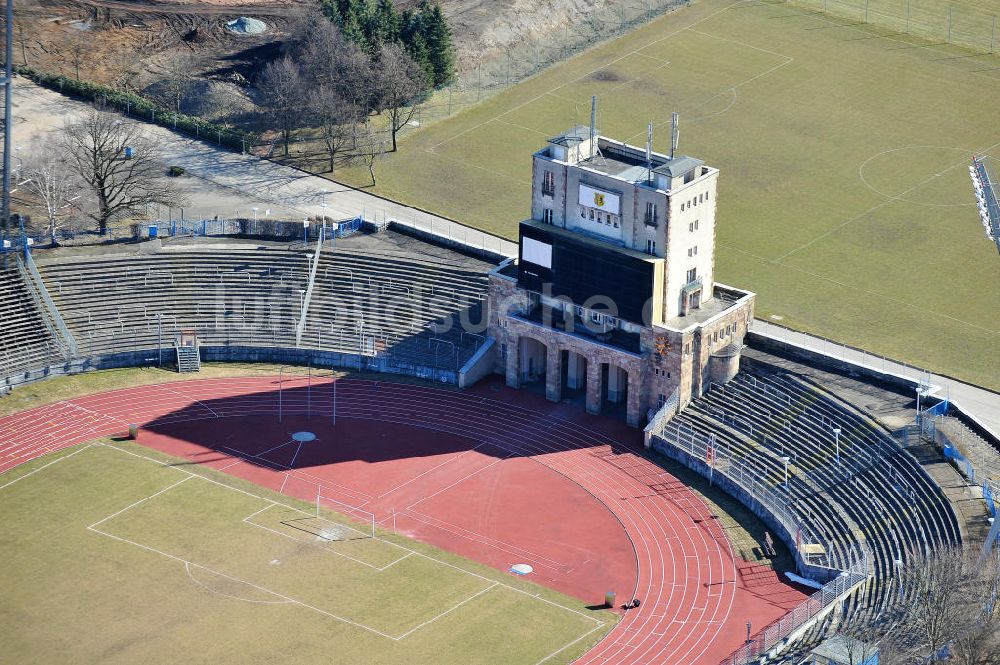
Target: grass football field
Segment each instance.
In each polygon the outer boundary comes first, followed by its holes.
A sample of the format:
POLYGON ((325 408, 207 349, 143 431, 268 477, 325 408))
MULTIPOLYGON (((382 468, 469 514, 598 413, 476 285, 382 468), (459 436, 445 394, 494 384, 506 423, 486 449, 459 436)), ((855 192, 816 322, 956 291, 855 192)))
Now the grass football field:
POLYGON ((131 443, 105 440, 48 455, 0 476, 0 516, 6 531, 0 542, 0 639, 3 662, 175 663, 179 662, 314 663, 568 663, 594 644, 617 621, 613 613, 586 610, 583 603, 415 541, 379 531, 375 539, 364 524, 289 498, 207 468, 170 458, 131 443))
MULTIPOLYGON (((531 156, 548 138, 577 122, 587 124, 591 94, 599 96, 601 133, 642 145, 647 121, 657 122, 656 149, 667 149, 670 111, 681 112, 681 150, 722 169, 718 206, 717 279, 759 292, 758 316, 1000 390, 1000 258, 979 223, 966 165, 974 152, 1000 158, 1000 130, 996 112, 1000 98, 1000 59, 914 38, 887 27, 872 26, 786 3, 703 0, 549 69, 464 112, 410 134, 397 153, 378 164, 378 193, 514 238, 518 222, 529 215, 531 156)), ((367 183, 367 172, 345 171, 338 175, 358 185, 367 183)), ((976 0, 975 8, 988 11, 994 6, 976 0)))

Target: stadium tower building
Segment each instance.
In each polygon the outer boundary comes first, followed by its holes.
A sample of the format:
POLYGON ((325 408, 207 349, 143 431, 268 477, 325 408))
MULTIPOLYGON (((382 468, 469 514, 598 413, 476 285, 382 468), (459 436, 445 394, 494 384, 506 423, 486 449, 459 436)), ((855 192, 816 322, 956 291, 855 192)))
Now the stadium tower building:
POLYGON ((502 264, 490 274, 490 333, 498 346, 494 371, 505 375, 507 384, 516 389, 535 382, 543 384, 548 399, 582 398, 589 413, 622 413, 629 425, 640 426, 660 408, 679 409, 708 389, 711 382, 724 383, 736 375, 744 337, 753 315, 755 295, 714 281, 715 212, 719 171, 696 158, 652 153, 651 135, 645 150, 601 136, 591 127, 578 126, 549 140, 547 146, 533 155, 532 218, 520 224, 519 258, 502 264))

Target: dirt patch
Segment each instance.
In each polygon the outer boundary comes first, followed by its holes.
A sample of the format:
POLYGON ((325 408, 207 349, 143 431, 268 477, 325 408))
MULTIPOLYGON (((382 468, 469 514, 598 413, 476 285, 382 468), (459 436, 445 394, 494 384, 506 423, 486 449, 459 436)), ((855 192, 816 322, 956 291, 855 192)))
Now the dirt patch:
POLYGON ((608 69, 601 69, 591 74, 589 78, 596 81, 605 82, 622 82, 627 80, 627 79, 615 71, 608 69))

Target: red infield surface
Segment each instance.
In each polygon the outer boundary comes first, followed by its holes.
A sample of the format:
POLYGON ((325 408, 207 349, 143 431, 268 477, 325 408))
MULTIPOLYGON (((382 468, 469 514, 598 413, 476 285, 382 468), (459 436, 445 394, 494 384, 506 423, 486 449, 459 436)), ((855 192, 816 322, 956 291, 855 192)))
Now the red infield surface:
POLYGON ((642 606, 628 611, 609 635, 577 663, 715 665, 744 641, 748 619, 755 632, 795 607, 806 595, 787 585, 770 569, 735 557, 727 536, 703 502, 675 478, 641 456, 641 433, 611 419, 586 415, 578 407, 552 403, 530 392, 509 390, 493 379, 463 393, 403 384, 342 379, 335 382, 296 376, 193 380, 121 390, 64 401, 0 419, 0 472, 54 450, 103 436, 122 434, 131 422, 144 427, 139 443, 312 502, 318 494, 374 515, 380 525, 503 570, 518 562, 534 566, 529 579, 597 605, 609 589, 617 592, 620 603, 637 596, 642 606), (318 440, 298 445, 290 436, 297 431, 315 432, 318 440))

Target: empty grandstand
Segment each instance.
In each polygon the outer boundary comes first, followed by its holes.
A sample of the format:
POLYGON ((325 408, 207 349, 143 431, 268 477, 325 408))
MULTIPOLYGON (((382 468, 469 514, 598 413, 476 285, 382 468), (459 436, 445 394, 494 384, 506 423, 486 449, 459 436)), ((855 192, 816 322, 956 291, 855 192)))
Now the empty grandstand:
MULTIPOLYGON (((881 425, 805 378, 755 364, 724 386, 716 385, 672 419, 652 441, 653 448, 728 483, 727 487, 746 502, 763 506, 762 518, 783 535, 800 564, 800 571, 815 579, 839 579, 840 571, 863 571, 869 580, 846 607, 844 621, 856 613, 878 613, 893 588, 888 582, 911 551, 924 552, 961 542, 959 523, 947 498, 915 459, 881 425)), ((766 630, 731 662, 743 662, 773 648, 787 633, 766 630)), ((822 635, 822 623, 815 631, 822 635)))
POLYGON ((124 365, 171 364, 174 360, 174 341, 182 330, 196 333, 205 360, 267 360, 349 366, 443 378, 455 382, 458 372, 486 344, 481 319, 490 262, 388 230, 329 241, 314 260, 317 246, 231 238, 172 239, 150 249, 70 248, 36 253, 38 272, 78 348, 71 353, 50 334, 38 307, 31 301, 30 277, 9 269, 2 277, 13 285, 3 304, 18 312, 30 336, 15 327, 5 327, 4 335, 10 339, 1 351, 6 385, 11 385, 52 372, 124 365))

